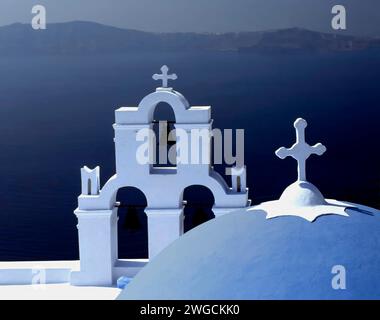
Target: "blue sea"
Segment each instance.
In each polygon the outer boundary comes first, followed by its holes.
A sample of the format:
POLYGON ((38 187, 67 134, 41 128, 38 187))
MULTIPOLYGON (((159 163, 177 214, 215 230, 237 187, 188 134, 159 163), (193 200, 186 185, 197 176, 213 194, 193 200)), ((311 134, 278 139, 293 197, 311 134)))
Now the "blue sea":
MULTIPOLYGON (((285 187, 296 179, 296 163, 293 159, 280 160, 273 153, 279 147, 292 145, 295 140, 293 121, 301 116, 309 122, 305 136, 310 144, 320 142, 326 145, 327 151, 322 157, 312 156, 307 163, 308 177, 326 197, 356 202, 380 208, 380 124, 380 50, 373 51, 321 54, 256 55, 229 52, 213 53, 158 53, 88 56, 48 56, 24 58, 0 58, 0 261, 13 260, 58 260, 79 258, 75 211, 80 190, 80 168, 84 165, 101 167, 101 185, 115 172, 113 134, 114 110, 123 105, 137 105, 144 96, 154 90, 157 85, 150 77, 165 63, 180 77, 173 84, 175 89, 183 93, 192 105, 211 105, 215 128, 245 129, 245 158, 251 200, 255 203, 278 198, 285 187)), ((120 256, 133 258, 146 257, 147 251, 146 218, 139 212, 134 230, 124 227, 125 221, 120 220, 120 256)), ((132 203, 145 201, 130 195, 126 199, 132 203)))

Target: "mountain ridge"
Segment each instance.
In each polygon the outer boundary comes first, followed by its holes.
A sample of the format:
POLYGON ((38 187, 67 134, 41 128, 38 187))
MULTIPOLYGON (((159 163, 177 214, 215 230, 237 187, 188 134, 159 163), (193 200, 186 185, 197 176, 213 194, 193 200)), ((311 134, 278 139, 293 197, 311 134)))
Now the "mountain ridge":
POLYGON ((53 23, 48 25, 46 30, 34 30, 30 24, 17 23, 0 27, 0 55, 32 55, 39 54, 43 55, 60 54, 90 54, 140 52, 153 50, 160 51, 234 51, 247 53, 256 52, 311 51, 317 52, 362 50, 374 47, 380 47, 380 38, 374 38, 332 34, 298 28, 292 28, 263 31, 248 31, 224 33, 157 33, 109 26, 94 22, 80 21, 53 23))

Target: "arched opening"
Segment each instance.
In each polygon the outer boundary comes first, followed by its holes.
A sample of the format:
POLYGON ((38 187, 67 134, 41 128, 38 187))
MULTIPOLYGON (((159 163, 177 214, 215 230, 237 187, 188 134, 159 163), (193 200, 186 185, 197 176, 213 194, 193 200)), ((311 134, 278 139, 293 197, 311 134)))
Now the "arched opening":
POLYGON ((144 211, 147 205, 147 201, 145 195, 139 189, 132 187, 125 187, 118 190, 116 198, 118 210, 118 258, 123 259, 130 258, 128 259, 148 258, 148 240, 147 217, 144 211))
POLYGON ((153 130, 155 134, 156 140, 155 151, 155 161, 152 168, 165 168, 176 167, 176 147, 175 124, 175 116, 174 112, 172 108, 169 104, 161 102, 155 108, 153 115, 153 130))
POLYGON ((87 188, 87 194, 90 195, 92 194, 92 192, 91 179, 88 179, 87 188))
POLYGON ((184 233, 199 225, 215 217, 212 210, 215 200, 211 190, 204 186, 198 185, 194 185, 188 187, 184 190, 183 197, 185 207, 184 210, 184 233))

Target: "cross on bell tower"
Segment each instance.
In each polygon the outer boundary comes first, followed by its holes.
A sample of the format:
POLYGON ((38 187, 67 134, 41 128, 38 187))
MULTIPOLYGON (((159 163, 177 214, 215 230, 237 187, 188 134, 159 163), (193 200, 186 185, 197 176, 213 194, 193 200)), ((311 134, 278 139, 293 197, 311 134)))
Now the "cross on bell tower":
POLYGON ((307 121, 299 117, 294 123, 294 127, 296 130, 296 143, 290 148, 281 147, 276 151, 276 155, 280 158, 283 159, 289 156, 293 158, 297 161, 298 171, 298 181, 306 181, 306 161, 310 155, 314 154, 321 155, 326 151, 326 147, 320 143, 313 146, 310 146, 305 140, 305 129, 307 126, 307 121))
POLYGON ((160 70, 161 70, 162 74, 155 74, 151 77, 155 80, 161 80, 162 82, 162 88, 168 88, 168 80, 175 80, 178 78, 176 74, 168 74, 169 68, 165 65, 163 65, 160 70))

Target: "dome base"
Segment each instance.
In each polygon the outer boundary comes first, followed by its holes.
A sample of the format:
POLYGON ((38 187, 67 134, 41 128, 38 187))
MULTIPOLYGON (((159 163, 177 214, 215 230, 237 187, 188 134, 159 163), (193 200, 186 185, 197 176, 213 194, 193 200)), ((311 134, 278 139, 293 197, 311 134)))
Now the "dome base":
POLYGON ((332 200, 326 200, 316 186, 309 182, 305 181, 296 181, 296 182, 287 187, 282 194, 279 200, 266 202, 252 208, 250 211, 265 211, 267 214, 267 219, 283 216, 297 216, 305 219, 311 222, 315 221, 319 216, 328 215, 334 215, 349 216, 345 211, 348 208, 352 208, 345 203, 332 200))

